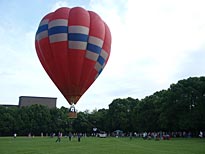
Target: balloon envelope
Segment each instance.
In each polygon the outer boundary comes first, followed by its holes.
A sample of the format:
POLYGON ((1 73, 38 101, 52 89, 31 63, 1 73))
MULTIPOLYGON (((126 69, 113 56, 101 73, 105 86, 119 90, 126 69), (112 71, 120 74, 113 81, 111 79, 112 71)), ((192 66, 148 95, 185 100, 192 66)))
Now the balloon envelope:
POLYGON ((105 22, 95 13, 91 11, 88 11, 80 7, 70 8, 63 7, 58 9, 54 12, 48 14, 41 20, 40 24, 36 33, 35 44, 37 54, 42 65, 45 70, 51 79, 67 100, 69 104, 76 104, 80 98, 91 85, 99 75, 101 73, 107 62, 110 54, 111 42, 111 34, 109 29, 105 22))

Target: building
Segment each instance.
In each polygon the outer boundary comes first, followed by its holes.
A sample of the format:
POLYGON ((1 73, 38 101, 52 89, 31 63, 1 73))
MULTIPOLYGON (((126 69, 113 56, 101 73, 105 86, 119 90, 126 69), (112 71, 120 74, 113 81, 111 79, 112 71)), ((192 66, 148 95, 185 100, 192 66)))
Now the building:
POLYGON ((47 97, 41 97, 25 96, 20 96, 19 99, 19 107, 28 106, 30 106, 36 104, 44 105, 48 107, 49 108, 56 108, 56 104, 57 98, 47 97))

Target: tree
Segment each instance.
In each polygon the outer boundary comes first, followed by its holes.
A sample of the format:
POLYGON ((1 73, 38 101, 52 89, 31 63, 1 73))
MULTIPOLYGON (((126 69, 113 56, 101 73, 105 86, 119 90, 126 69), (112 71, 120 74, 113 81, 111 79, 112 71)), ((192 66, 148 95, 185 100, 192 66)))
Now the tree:
POLYGON ((89 116, 89 120, 93 127, 93 128, 97 128, 98 130, 105 131, 109 132, 110 131, 109 129, 108 118, 109 120, 108 114, 108 110, 106 109, 101 109, 99 110, 93 110, 89 116))
POLYGON ((137 103, 135 102, 139 101, 131 98, 126 98, 128 99, 116 99, 109 105, 109 109, 108 114, 110 122, 111 130, 112 131, 117 130, 115 129, 120 129, 124 131, 129 132, 133 130, 132 123, 133 125, 133 120, 132 118, 133 114, 133 110, 135 106, 137 103))
POLYGON ((190 131, 196 134, 200 131, 205 129, 205 77, 190 77, 190 78, 178 81, 176 84, 171 84, 168 89, 155 92, 155 93, 140 100, 129 97, 122 99, 120 98, 113 100, 108 109, 97 109, 90 112, 87 110, 83 112, 78 112, 78 119, 68 119, 68 109, 64 107, 50 109, 45 106, 35 105, 28 107, 10 107, 0 106, 0 135, 3 136, 13 135, 15 132, 19 135, 27 135, 30 133, 40 136, 41 132, 50 134, 51 133, 56 133, 60 131, 66 134, 71 131, 74 132, 81 132, 92 133, 93 128, 95 127, 99 130, 110 132, 110 133, 118 129, 128 132, 159 131, 190 131))

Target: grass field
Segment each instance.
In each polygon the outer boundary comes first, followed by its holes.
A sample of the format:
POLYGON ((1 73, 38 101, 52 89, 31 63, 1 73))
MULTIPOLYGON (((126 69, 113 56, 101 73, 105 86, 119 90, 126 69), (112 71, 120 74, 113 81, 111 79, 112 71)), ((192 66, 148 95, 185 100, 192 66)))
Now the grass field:
POLYGON ((77 138, 73 138, 73 139, 70 143, 67 138, 63 138, 59 144, 55 142, 56 138, 42 137, 44 138, 38 137, 33 138, 21 137, 14 138, 10 137, 0 137, 0 154, 205 154, 205 139, 195 139, 197 138, 190 139, 184 138, 186 139, 177 139, 154 141, 156 140, 144 140, 140 138, 134 138, 131 140, 128 138, 97 138, 91 137, 81 138, 81 142, 77 142, 77 138))

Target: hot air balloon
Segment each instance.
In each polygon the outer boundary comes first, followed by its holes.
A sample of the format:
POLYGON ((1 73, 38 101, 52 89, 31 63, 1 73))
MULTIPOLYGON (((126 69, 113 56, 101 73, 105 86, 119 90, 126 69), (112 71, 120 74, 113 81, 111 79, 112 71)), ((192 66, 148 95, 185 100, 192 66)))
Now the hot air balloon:
POLYGON ((71 106, 75 105, 81 97, 97 78, 100 74, 105 66, 109 58, 111 46, 111 34, 107 24, 103 21, 99 15, 92 11, 88 11, 80 7, 76 7, 72 8, 63 7, 58 9, 54 12, 49 13, 41 20, 40 24, 36 33, 35 42, 36 51, 40 61, 43 67, 51 79, 71 106))

